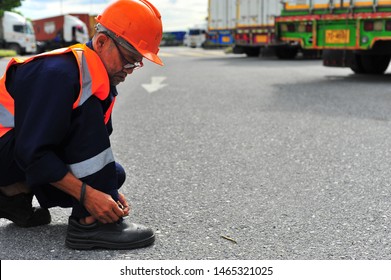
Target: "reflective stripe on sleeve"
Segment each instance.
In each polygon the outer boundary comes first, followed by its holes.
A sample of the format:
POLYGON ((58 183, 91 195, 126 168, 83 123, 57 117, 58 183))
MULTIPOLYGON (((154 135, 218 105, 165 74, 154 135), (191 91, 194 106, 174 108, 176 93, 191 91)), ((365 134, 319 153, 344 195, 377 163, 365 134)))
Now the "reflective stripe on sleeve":
POLYGON ((13 128, 14 126, 14 118, 12 114, 1 104, 0 105, 0 125, 4 127, 13 128))
POLYGON ((82 71, 82 95, 79 102, 78 106, 81 106, 87 99, 93 95, 92 90, 92 80, 91 76, 86 59, 84 55, 82 55, 81 59, 82 63, 81 67, 82 71))
POLYGON ((105 150, 99 154, 93 157, 88 159, 81 162, 68 165, 69 168, 72 173, 78 178, 82 178, 93 174, 96 173, 101 170, 108 164, 114 162, 114 157, 111 149, 110 147, 105 150))

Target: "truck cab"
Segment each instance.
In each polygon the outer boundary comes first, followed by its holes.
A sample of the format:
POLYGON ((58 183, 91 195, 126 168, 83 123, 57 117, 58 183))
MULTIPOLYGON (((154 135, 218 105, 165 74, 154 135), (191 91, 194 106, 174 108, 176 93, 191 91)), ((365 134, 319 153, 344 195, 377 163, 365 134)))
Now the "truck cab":
POLYGON ((1 20, 2 28, 2 34, 0 34, 1 46, 7 48, 14 50, 19 54, 30 53, 35 53, 37 49, 35 36, 33 26, 32 28, 32 23, 22 16, 16 13, 5 11, 3 16, 1 20))
POLYGON ((189 46, 193 48, 197 48, 204 47, 204 46, 206 39, 206 28, 202 27, 193 27, 195 28, 190 28, 188 34, 188 40, 189 46))

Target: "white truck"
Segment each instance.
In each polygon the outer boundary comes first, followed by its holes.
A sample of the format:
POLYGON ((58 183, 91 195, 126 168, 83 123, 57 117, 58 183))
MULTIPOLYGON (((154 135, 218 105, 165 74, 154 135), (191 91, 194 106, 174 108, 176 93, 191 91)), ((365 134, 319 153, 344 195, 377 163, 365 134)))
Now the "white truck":
POLYGON ((206 40, 206 36, 207 30, 206 25, 202 24, 198 25, 197 25, 189 29, 187 35, 188 45, 193 48, 197 48, 204 47, 206 40))
POLYGON ((31 53, 35 53, 37 49, 35 36, 33 28, 31 22, 19 14, 7 11, 3 11, 5 12, 1 18, 0 29, 0 47, 2 48, 15 50, 18 54, 31 53))

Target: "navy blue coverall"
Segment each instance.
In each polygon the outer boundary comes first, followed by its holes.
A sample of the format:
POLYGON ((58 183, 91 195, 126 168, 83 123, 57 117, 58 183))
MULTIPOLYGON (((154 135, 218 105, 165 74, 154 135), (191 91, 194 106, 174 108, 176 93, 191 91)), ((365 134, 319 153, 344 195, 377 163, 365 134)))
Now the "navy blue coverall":
MULTIPOLYGON (((108 98, 102 101, 92 95, 82 106, 72 109, 73 104, 77 98, 80 90, 79 72, 77 62, 72 53, 59 55, 39 58, 25 64, 13 66, 7 73, 7 89, 15 101, 15 128, 0 138, 0 186, 5 186, 16 182, 25 181, 32 189, 42 207, 48 208, 56 206, 65 207, 73 207, 72 216, 81 218, 89 215, 85 208, 80 205, 76 199, 49 184, 61 180, 70 169, 71 164, 81 162, 107 151, 111 152, 109 136, 112 132, 111 117, 107 124, 104 123, 104 113, 117 93, 116 88, 112 85, 108 98)), ((111 195, 116 202, 118 198, 118 190, 125 180, 125 173, 123 168, 112 159, 102 168, 91 174, 83 174, 77 177, 94 188, 111 195)), ((87 46, 92 49, 92 43, 88 41, 87 46)))

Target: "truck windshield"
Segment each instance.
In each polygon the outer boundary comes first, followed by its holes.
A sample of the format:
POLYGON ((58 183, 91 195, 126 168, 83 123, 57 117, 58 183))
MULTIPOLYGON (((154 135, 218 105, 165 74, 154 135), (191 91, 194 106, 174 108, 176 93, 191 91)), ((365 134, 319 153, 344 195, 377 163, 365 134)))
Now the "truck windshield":
POLYGON ((28 25, 13 25, 13 31, 18 33, 29 34, 34 34, 33 29, 28 25))
POLYGON ((205 31, 200 29, 193 29, 189 30, 189 35, 200 35, 204 33, 205 33, 205 31))
POLYGON ((26 33, 29 34, 34 34, 34 30, 32 26, 29 24, 27 24, 26 27, 26 33))

